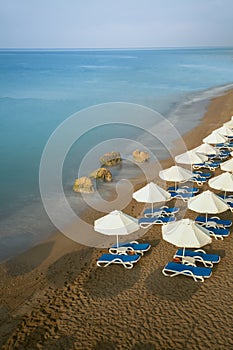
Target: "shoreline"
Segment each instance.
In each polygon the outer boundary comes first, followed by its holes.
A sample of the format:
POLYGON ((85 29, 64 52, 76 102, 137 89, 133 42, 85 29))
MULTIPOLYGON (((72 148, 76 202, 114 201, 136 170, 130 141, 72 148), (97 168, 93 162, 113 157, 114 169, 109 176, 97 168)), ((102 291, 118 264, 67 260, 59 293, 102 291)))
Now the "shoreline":
MULTIPOLYGON (((229 306, 233 282, 230 276, 232 269, 233 241, 231 236, 220 242, 213 242, 210 249, 222 252, 222 260, 210 280, 206 281, 201 287, 194 282, 179 277, 172 279, 162 276, 161 269, 173 256, 175 248, 161 240, 161 227, 153 227, 139 240, 151 242, 152 249, 131 272, 117 266, 111 266, 103 270, 96 267, 96 260, 107 249, 98 249, 86 247, 72 241, 59 232, 55 232, 46 240, 14 258, 0 264, 1 290, 0 331, 2 349, 14 349, 17 341, 22 346, 33 344, 37 348, 37 343, 33 343, 37 327, 43 328, 42 340, 36 342, 45 342, 52 338, 58 349, 111 349, 110 344, 116 344, 115 349, 134 349, 128 341, 134 339, 137 344, 151 345, 150 349, 164 349, 168 348, 187 349, 193 348, 195 339, 190 334, 190 339, 182 338, 186 326, 192 330, 194 319, 201 324, 194 330, 199 332, 199 349, 208 349, 219 343, 218 350, 232 347, 229 324, 230 314, 229 306), (210 323, 203 314, 198 321, 199 312, 205 312, 205 304, 210 308, 210 321, 213 322, 213 315, 221 311, 225 319, 225 328, 221 326, 221 321, 217 320, 218 325, 210 330, 210 323), (68 325, 62 330, 56 321, 51 320, 54 311, 61 325, 65 325, 65 314, 68 325), (121 319, 129 320, 127 312, 132 320, 130 328, 124 328, 121 323, 121 319), (107 326, 105 314, 112 317, 116 329, 107 326), (138 311, 138 321, 134 319, 135 302, 142 307, 138 311), (54 334, 47 335, 42 322, 54 330, 54 334), (126 346, 121 348, 118 340, 120 330, 126 346), (72 334, 73 345, 66 345, 68 334, 72 334), (174 323, 179 313, 184 315, 183 321, 174 323), (205 332, 204 321, 208 323, 208 333, 212 333, 210 338, 205 332), (71 304, 77 312, 77 317, 72 316, 71 304), (174 296, 169 288, 177 288, 174 296), (197 310, 191 308, 195 300, 197 306, 197 310), (224 287, 226 294, 217 294, 224 287), (152 305, 158 312, 151 314, 152 305), (82 344, 80 348, 75 345, 78 341, 82 344), (168 339, 170 334, 174 334, 174 338, 168 339), (86 327, 93 331, 88 334, 86 327), (168 318, 166 307, 170 310, 168 318), (215 293, 211 293, 211 288, 215 289, 215 293), (216 294, 220 298, 216 302, 216 294), (144 330, 140 335, 139 329, 144 330), (226 302, 224 309, 222 303, 226 302), (188 309, 192 314, 187 314, 188 309)), ((198 146, 206 135, 230 119, 233 114, 233 88, 220 96, 212 98, 206 111, 198 126, 183 135, 183 139, 188 149, 198 146)), ((144 205, 133 201, 123 210, 127 213, 137 217, 144 205)), ((88 210, 83 213, 83 219, 92 224, 98 213, 88 210)), ((171 158, 159 161, 164 169, 174 164, 171 158)), ((135 179, 136 188, 142 187, 143 179, 135 179)), ((175 152, 179 154, 179 144, 175 144, 175 152)), ((223 213, 224 218, 230 217, 232 213, 223 213)), ((196 215, 188 211, 188 216, 192 218, 196 215)), ((162 180, 158 179, 158 184, 165 184, 162 180)), ((186 213, 186 209, 182 202, 182 208, 186 213)))

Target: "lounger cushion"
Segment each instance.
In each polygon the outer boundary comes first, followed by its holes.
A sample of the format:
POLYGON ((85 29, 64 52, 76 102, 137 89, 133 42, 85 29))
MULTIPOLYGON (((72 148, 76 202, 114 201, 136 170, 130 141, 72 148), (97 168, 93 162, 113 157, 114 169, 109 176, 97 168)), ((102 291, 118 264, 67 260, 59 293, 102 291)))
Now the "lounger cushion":
MULTIPOLYGON (((124 242, 126 243, 120 243, 119 242, 118 247, 129 247, 134 249, 132 250, 139 251, 146 251, 150 249, 151 245, 148 243, 141 243, 135 244, 137 243, 132 243, 128 242, 130 243, 124 242)), ((117 248, 117 245, 116 244, 111 247, 113 248, 117 248)))

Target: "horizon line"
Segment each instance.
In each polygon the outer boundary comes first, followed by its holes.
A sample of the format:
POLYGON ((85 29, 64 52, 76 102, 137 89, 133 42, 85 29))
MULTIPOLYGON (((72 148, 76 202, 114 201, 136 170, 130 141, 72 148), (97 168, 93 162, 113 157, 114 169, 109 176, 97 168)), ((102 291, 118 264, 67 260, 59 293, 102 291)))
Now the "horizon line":
POLYGON ((0 51, 107 51, 116 50, 120 51, 129 50, 167 50, 188 49, 229 49, 233 48, 233 46, 167 46, 161 47, 110 47, 112 48, 104 47, 66 47, 68 48, 60 47, 55 48, 43 47, 8 47, 10 48, 4 47, 0 47, 0 51))

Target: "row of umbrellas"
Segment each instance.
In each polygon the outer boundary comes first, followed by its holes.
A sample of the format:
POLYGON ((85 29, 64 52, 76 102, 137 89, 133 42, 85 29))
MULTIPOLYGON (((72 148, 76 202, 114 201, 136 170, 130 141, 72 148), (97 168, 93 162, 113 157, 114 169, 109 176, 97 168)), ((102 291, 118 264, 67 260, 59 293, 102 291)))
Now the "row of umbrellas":
MULTIPOLYGON (((184 219, 177 222, 171 223, 162 227, 163 238, 169 242, 179 247, 183 247, 198 248, 211 242, 209 235, 208 230, 189 219, 184 219)), ((176 157, 175 160, 180 163, 189 164, 201 163, 207 161, 210 154, 217 154, 218 150, 209 144, 215 144, 228 141, 226 136, 233 136, 233 130, 230 129, 229 126, 233 128, 233 116, 231 121, 227 123, 223 127, 216 130, 203 139, 203 144, 190 151, 188 151, 176 157)), ((134 232, 139 229, 138 220, 120 211, 116 210, 95 221, 94 226, 95 231, 108 235, 117 235, 117 247, 118 245, 118 235, 126 235, 134 232)), ((220 213, 228 210, 228 206, 225 201, 211 191, 207 190, 198 195, 188 200, 188 208, 197 212, 206 214, 206 221, 208 213, 213 214, 220 213)), ((150 203, 153 211, 153 204, 157 202, 163 202, 171 199, 171 194, 153 182, 151 182, 133 194, 133 198, 139 202, 150 203)), ((175 182, 175 189, 178 182, 186 181, 192 178, 193 174, 191 171, 175 165, 167 169, 160 171, 159 175, 163 180, 175 182)), ((232 173, 226 172, 209 180, 210 187, 223 191, 225 196, 227 191, 233 191, 233 177, 232 173)), ((232 159, 220 164, 221 170, 233 172, 233 157, 232 159)))

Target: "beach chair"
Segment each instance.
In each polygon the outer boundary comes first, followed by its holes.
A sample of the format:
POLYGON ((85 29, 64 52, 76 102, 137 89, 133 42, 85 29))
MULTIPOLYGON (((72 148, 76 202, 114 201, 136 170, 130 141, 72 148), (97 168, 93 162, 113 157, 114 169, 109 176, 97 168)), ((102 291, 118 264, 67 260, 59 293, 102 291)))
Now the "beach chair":
POLYGON ((217 161, 219 159, 220 161, 224 161, 229 157, 230 153, 229 151, 225 151, 227 152, 222 152, 218 154, 214 155, 208 155, 209 160, 212 161, 217 161))
POLYGON ((144 214, 145 218, 146 217, 162 216, 174 216, 180 209, 178 207, 174 207, 170 208, 166 206, 163 206, 159 208, 153 208, 153 210, 150 208, 146 209, 143 214, 144 214))
POLYGON ((200 215, 195 218, 195 222, 201 225, 205 225, 205 227, 223 228, 229 227, 232 225, 232 221, 230 220, 223 220, 216 216, 208 218, 206 223, 206 219, 204 216, 200 216, 200 215))
POLYGON ((223 240, 224 238, 229 236, 230 232, 229 230, 222 228, 218 228, 208 227, 204 225, 202 226, 204 227, 209 231, 209 235, 215 238, 216 240, 219 239, 223 240))
POLYGON ((228 205, 228 206, 232 207, 233 205, 233 195, 229 195, 224 197, 225 196, 221 195, 218 194, 219 197, 225 201, 228 205))
POLYGON ((155 224, 165 224, 176 221, 176 218, 173 216, 162 216, 158 217, 144 217, 139 219, 138 222, 140 227, 143 228, 147 228, 155 224))
POLYGON ((220 143, 215 145, 216 148, 221 149, 225 149, 230 151, 233 150, 233 143, 231 142, 228 142, 224 143, 220 143))
POLYGON ((194 195, 194 193, 185 193, 169 192, 171 193, 171 197, 174 198, 181 199, 185 202, 187 202, 190 197, 191 199, 194 195))
POLYGON ((162 273, 166 276, 175 277, 173 276, 183 275, 188 276, 193 278, 195 282, 204 282, 205 278, 209 278, 211 276, 212 272, 211 268, 205 267, 200 267, 174 262, 168 262, 164 268, 163 267, 162 273))
POLYGON ((176 188, 175 186, 171 186, 166 190, 171 193, 171 192, 182 193, 191 193, 195 194, 199 192, 199 189, 195 187, 192 187, 184 186, 176 188))
POLYGON ((122 254, 123 255, 115 254, 104 254, 98 259, 97 264, 97 266, 102 267, 106 267, 110 265, 111 264, 119 264, 123 265, 126 269, 130 269, 133 268, 134 264, 140 259, 141 255, 139 254, 130 255, 126 255, 122 254))
POLYGON ((228 206, 232 213, 233 211, 233 202, 231 198, 229 197, 228 197, 225 199, 224 200, 228 206))
POLYGON ((193 177, 188 180, 189 181, 184 181, 186 184, 186 182, 190 182, 194 183, 200 187, 200 186, 204 186, 202 185, 207 182, 207 178, 206 177, 202 177, 194 176, 193 177))
POLYGON ((206 168, 210 170, 210 171, 214 171, 219 167, 220 163, 204 162, 203 163, 193 164, 193 169, 197 169, 206 168))
POLYGON ((137 254, 144 255, 144 252, 148 251, 151 247, 152 246, 148 243, 140 243, 136 241, 134 241, 130 242, 121 243, 117 246, 118 245, 114 245, 109 249, 109 253, 114 254, 137 254))
POLYGON ((196 170, 198 171, 193 171, 194 178, 195 177, 200 178, 204 178, 208 179, 213 175, 210 173, 205 173, 201 171, 200 171, 196 170))
POLYGON ((194 262, 199 262, 203 264, 205 267, 209 267, 212 268, 213 266, 213 264, 218 263, 220 260, 221 259, 219 255, 215 254, 207 254, 202 250, 194 250, 196 251, 189 250, 185 250, 183 253, 183 249, 178 249, 173 257, 176 258, 182 259, 184 257, 190 257, 194 259, 196 261, 194 262))

